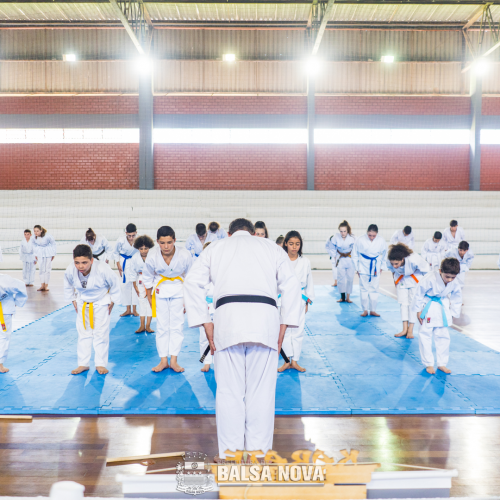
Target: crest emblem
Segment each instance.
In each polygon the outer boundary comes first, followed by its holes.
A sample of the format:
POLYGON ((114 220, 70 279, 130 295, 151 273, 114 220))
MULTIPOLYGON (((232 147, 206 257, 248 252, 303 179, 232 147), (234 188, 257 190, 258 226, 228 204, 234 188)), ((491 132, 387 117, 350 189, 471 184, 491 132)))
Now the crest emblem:
POLYGON ((205 454, 197 452, 187 452, 184 457, 184 463, 178 463, 177 468, 177 490, 192 495, 199 495, 214 489, 214 477, 209 471, 205 461, 207 456, 205 454))

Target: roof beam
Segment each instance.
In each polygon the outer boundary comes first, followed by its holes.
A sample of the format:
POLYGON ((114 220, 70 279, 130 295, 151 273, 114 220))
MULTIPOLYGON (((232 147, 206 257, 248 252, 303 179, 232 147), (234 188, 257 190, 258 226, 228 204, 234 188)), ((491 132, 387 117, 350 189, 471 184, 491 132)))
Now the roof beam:
POLYGON ((463 28, 463 30, 468 30, 483 14, 483 12, 485 8, 488 4, 479 7, 474 13, 463 28))
POLYGON ((145 52, 134 31, 129 22, 127 18, 122 11, 116 0, 109 0, 109 4, 112 6, 113 10, 121 22, 128 34, 140 54, 144 55, 145 52))
POLYGON ((336 0, 328 0, 326 7, 323 7, 322 4, 319 4, 321 9, 324 11, 321 17, 320 25, 313 43, 312 52, 312 56, 316 55, 318 51, 329 19, 330 19, 332 10, 336 0))

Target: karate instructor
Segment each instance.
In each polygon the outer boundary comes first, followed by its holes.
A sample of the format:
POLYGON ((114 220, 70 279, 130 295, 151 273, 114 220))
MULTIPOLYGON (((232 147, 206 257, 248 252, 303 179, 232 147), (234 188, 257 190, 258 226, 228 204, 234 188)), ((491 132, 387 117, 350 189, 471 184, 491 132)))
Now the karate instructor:
POLYGON ((300 285, 294 273, 287 255, 282 248, 269 239, 254 237, 254 225, 247 219, 236 219, 229 226, 229 238, 216 241, 204 250, 193 265, 184 281, 184 301, 190 327, 204 327, 214 358, 215 375, 217 383, 216 410, 219 456, 224 460, 226 451, 247 450, 261 450, 265 453, 272 448, 274 425, 276 384, 279 353, 288 326, 298 327, 301 295, 300 285), (214 285, 213 299, 215 306, 214 324, 210 319, 206 301, 206 287, 211 281, 214 285), (281 293, 281 319, 277 307, 277 295, 281 293))

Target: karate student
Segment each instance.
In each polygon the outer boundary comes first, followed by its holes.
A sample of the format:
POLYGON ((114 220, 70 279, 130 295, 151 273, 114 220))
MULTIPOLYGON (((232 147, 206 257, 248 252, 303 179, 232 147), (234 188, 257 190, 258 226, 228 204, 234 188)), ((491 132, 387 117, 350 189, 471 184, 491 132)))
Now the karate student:
POLYGON ((218 222, 213 221, 209 223, 208 227, 208 231, 207 240, 205 241, 210 241, 210 242, 226 238, 228 237, 227 232, 222 228, 218 222))
POLYGON ((289 328, 283 342, 283 349, 286 355, 291 359, 291 363, 284 363, 278 370, 280 373, 289 368, 293 368, 303 373, 307 370, 298 364, 300 357, 304 335, 305 317, 309 306, 315 298, 314 288, 310 261, 302 255, 303 240, 299 232, 295 231, 291 231, 287 233, 284 241, 283 248, 287 253, 293 269, 300 283, 301 288, 300 315, 299 324, 297 328, 289 328))
POLYGON ((470 270, 475 256, 473 252, 469 248, 469 244, 465 241, 461 241, 458 246, 458 248, 454 247, 450 249, 446 252, 445 257, 456 258, 460 264, 460 273, 457 278, 457 281, 464 287, 465 281, 465 274, 470 270))
POLYGON ((39 271, 41 286, 37 291, 49 291, 48 286, 52 266, 52 262, 57 252, 55 239, 46 231, 46 229, 39 225, 34 225, 34 233, 35 237, 32 239, 33 245, 33 250, 35 257, 35 262, 38 262, 39 266, 39 271))
POLYGON ((453 247, 457 248, 459 243, 465 239, 465 233, 463 228, 459 226, 457 220, 450 220, 450 227, 445 229, 443 232, 443 240, 446 246, 447 250, 449 250, 453 247))
POLYGON ((356 240, 351 253, 354 265, 359 277, 360 289, 361 305, 363 309, 362 317, 370 315, 378 317, 381 316, 375 311, 377 306, 380 275, 382 270, 387 270, 386 260, 387 246, 386 242, 383 237, 378 234, 378 226, 372 223, 368 228, 367 233, 356 240))
POLYGON ((412 312, 410 307, 418 284, 430 270, 428 263, 418 254, 402 243, 398 243, 389 247, 387 262, 388 271, 392 272, 397 292, 397 298, 400 305, 401 317, 403 324, 403 330, 399 333, 395 334, 395 337, 401 337, 405 336, 409 339, 414 338, 413 333, 414 325, 417 319, 416 312, 412 312))
POLYGON ((89 370, 92 347, 94 348, 96 370, 100 375, 108 373, 107 369, 109 350, 110 315, 115 303, 119 305, 120 297, 120 289, 118 277, 106 263, 93 258, 92 251, 88 245, 78 244, 73 251, 73 263, 69 265, 64 274, 64 288, 65 298, 72 301, 76 312, 76 326, 78 334, 77 352, 78 362, 78 367, 70 372, 75 375, 89 370))
MULTIPOLYGON (((214 288, 213 283, 210 283, 205 287, 206 291, 206 300, 208 309, 210 317, 212 323, 215 310, 213 302, 213 296, 214 288)), ((200 357, 204 354, 206 349, 209 345, 209 343, 203 326, 199 326, 199 333, 200 357)), ((213 361, 213 355, 209 352, 206 356, 204 361, 204 365, 201 369, 202 372, 208 372, 213 361)), ((203 251, 212 243, 208 242, 204 244, 203 251)))
POLYGON ((143 279, 149 301, 152 307, 153 317, 157 318, 156 344, 160 362, 152 371, 159 372, 169 367, 178 372, 183 372, 184 368, 178 364, 178 356, 181 349, 184 336, 183 328, 184 322, 184 310, 183 287, 184 279, 192 264, 192 258, 190 252, 184 248, 175 247, 175 231, 170 226, 161 226, 157 232, 157 241, 158 245, 149 252, 143 271, 143 279), (168 356, 171 358, 169 366, 168 356))
POLYGON ((461 285, 455 279, 460 272, 460 265, 457 259, 451 258, 445 258, 441 263, 440 268, 428 273, 419 283, 411 307, 412 311, 416 313, 420 324, 419 335, 419 348, 422 362, 429 374, 435 374, 434 361, 432 349, 432 342, 433 336, 435 343, 438 369, 448 374, 452 372, 448 367, 450 338, 448 328, 452 323, 452 317, 460 318, 460 313, 462 301, 461 285))
POLYGON ((90 228, 86 232, 84 237, 80 241, 81 244, 87 244, 91 249, 93 254, 93 258, 100 260, 99 257, 107 263, 109 263, 110 258, 113 252, 112 248, 110 244, 106 238, 102 236, 97 236, 95 232, 90 228))
POLYGON ((195 229, 195 233, 189 236, 186 241, 185 248, 192 254, 193 258, 197 258, 201 253, 204 247, 204 245, 207 239, 207 230, 206 225, 202 223, 198 223, 195 229))
POLYGON ((257 221, 255 224, 255 236, 265 238, 269 238, 268 230, 264 222, 262 221, 257 221))
POLYGON ((442 233, 437 230, 434 234, 433 238, 429 238, 424 244, 422 248, 421 255, 428 263, 430 266, 431 270, 438 269, 440 264, 443 259, 446 252, 446 245, 442 238, 442 233))
POLYGON ((406 225, 403 230, 397 230, 391 238, 390 243, 391 245, 395 245, 399 243, 402 243, 412 250, 414 246, 414 237, 411 226, 406 225))
POLYGON ((15 312, 15 307, 23 307, 27 299, 26 285, 22 281, 0 273, 0 373, 6 373, 10 370, 4 364, 7 358, 10 339, 12 331, 12 318, 15 312))
POLYGON ((142 275, 146 259, 150 249, 154 247, 154 242, 149 236, 145 235, 136 238, 134 242, 134 246, 138 251, 132 258, 127 269, 127 277, 132 283, 139 302, 140 327, 134 332, 138 334, 144 332, 155 333, 151 328, 152 314, 151 306, 148 300, 145 286, 142 275))
POLYGON ((36 264, 32 240, 32 234, 30 229, 25 229, 24 234, 24 238, 21 242, 19 250, 20 259, 23 264, 23 280, 26 286, 32 287, 35 279, 36 264))
POLYGON ((325 242, 325 249, 329 252, 332 268, 332 274, 334 282, 333 287, 338 287, 338 281, 337 258, 337 253, 335 249, 334 250, 333 239, 336 237, 333 235, 325 242))
POLYGON ((214 357, 214 365, 217 384, 216 411, 219 457, 225 459, 227 450, 261 450, 264 454, 272 448, 274 426, 276 385, 279 354, 287 326, 298 327, 299 322, 301 295, 299 283, 286 253, 270 239, 252 237, 255 231, 253 224, 245 219, 235 219, 229 226, 230 237, 207 248, 194 263, 185 281, 185 300, 189 326, 193 328, 203 325, 214 357), (206 287, 211 281, 214 285, 215 316, 212 324, 206 304, 206 287), (281 293, 281 325, 276 303, 277 295, 281 293))
POLYGON ((284 240, 285 239, 283 235, 280 235, 276 240, 276 244, 281 247, 283 248, 283 244, 284 240))
POLYGON ((138 299, 131 282, 127 278, 126 272, 127 261, 133 257, 138 251, 133 245, 138 232, 135 224, 127 224, 125 231, 125 235, 120 237, 115 244, 114 252, 114 256, 121 279, 122 277, 121 292, 121 304, 126 306, 126 311, 120 315, 122 317, 131 315, 135 316, 139 316, 137 312, 137 307, 138 299))
POLYGON ((327 241, 326 246, 332 261, 332 265, 338 274, 338 282, 335 283, 338 287, 341 297, 337 302, 346 302, 351 303, 350 296, 352 292, 355 269, 351 256, 352 251, 355 241, 350 225, 345 219, 338 227, 339 231, 327 241))

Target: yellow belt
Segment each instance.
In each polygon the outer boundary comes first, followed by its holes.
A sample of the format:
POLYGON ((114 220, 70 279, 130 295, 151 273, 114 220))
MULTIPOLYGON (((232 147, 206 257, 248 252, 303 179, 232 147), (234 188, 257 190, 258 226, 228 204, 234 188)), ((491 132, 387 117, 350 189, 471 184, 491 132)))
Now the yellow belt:
POLYGON ((1 302, 0 303, 0 324, 3 331, 6 332, 7 330, 5 321, 3 313, 3 308, 1 302))
POLYGON ((94 319, 93 314, 94 312, 93 303, 84 302, 83 305, 82 316, 84 329, 86 329, 85 318, 86 306, 89 305, 89 316, 90 328, 94 330, 94 319))
POLYGON ((156 290, 159 285, 166 281, 172 281, 179 280, 183 283, 183 279, 180 276, 172 278, 161 275, 162 279, 157 283, 153 290, 152 297, 152 317, 156 319, 156 290))

